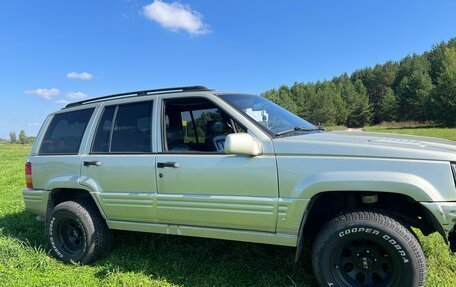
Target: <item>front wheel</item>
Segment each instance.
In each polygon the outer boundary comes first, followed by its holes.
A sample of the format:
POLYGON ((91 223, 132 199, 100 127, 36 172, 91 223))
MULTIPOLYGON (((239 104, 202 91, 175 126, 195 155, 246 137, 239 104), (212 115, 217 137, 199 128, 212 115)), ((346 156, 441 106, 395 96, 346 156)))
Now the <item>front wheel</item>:
POLYGON ((63 202, 57 205, 52 211, 47 222, 47 232, 53 255, 64 262, 74 262, 84 264, 94 261, 104 255, 111 248, 112 242, 112 231, 108 229, 107 225, 92 202, 87 200, 76 200, 63 202))
POLYGON ((424 255, 419 243, 409 229, 390 217, 380 212, 360 211, 341 215, 328 222, 320 231, 314 243, 312 253, 312 263, 314 272, 318 282, 322 286, 424 286, 426 274, 426 263, 424 255))

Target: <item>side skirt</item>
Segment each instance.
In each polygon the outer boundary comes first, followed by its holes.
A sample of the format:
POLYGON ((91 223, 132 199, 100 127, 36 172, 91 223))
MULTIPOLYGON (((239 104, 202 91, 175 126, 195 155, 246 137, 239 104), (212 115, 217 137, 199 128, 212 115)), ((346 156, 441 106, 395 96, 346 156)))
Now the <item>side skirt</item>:
POLYGON ((276 245, 297 247, 297 236, 295 235, 252 231, 203 227, 175 225, 148 223, 121 221, 107 220, 107 224, 110 229, 133 231, 155 233, 199 237, 219 239, 239 241, 259 243, 276 245))

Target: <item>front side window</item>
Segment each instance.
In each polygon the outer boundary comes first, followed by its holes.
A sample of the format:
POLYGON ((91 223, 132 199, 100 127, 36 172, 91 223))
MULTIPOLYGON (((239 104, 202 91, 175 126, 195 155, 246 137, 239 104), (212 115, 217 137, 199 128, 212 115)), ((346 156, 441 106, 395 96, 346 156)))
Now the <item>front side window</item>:
POLYGON ((47 129, 40 147, 39 154, 78 154, 81 142, 88 123, 93 113, 94 109, 93 108, 87 109, 61 113, 54 115, 47 129))
POLYGON ((226 136, 231 133, 239 132, 243 132, 247 131, 224 112, 207 99, 201 98, 186 98, 182 99, 173 99, 165 100, 165 117, 164 129, 165 135, 164 139, 166 139, 164 150, 171 152, 223 152, 226 136))
POLYGON ((106 107, 100 120, 92 148, 92 153, 148 153, 152 152, 151 139, 152 101, 143 102, 110 106, 106 107))
POLYGON ((320 130, 310 123, 292 113, 269 100, 261 96, 241 94, 220 94, 219 97, 240 111, 244 113, 254 121, 258 123, 262 127, 271 135, 276 136, 288 133, 304 131, 305 132, 316 131, 320 130))

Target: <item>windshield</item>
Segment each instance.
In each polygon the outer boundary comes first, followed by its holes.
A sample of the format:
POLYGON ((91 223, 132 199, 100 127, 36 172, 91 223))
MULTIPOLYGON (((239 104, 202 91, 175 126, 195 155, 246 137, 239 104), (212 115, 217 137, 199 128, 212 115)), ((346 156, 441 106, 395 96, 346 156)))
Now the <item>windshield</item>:
POLYGON ((252 119, 258 123, 273 135, 277 136, 282 134, 303 131, 310 131, 319 130, 318 128, 301 118, 292 113, 269 100, 263 97, 255 95, 237 94, 222 94, 218 96, 237 109, 243 112, 252 119))

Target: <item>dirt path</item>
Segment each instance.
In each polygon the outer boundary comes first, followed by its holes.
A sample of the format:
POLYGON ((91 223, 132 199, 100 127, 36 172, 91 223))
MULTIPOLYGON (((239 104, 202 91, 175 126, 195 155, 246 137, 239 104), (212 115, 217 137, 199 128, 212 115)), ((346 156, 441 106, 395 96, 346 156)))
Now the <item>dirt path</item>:
POLYGON ((363 128, 349 128, 345 131, 352 132, 363 132, 363 128))

